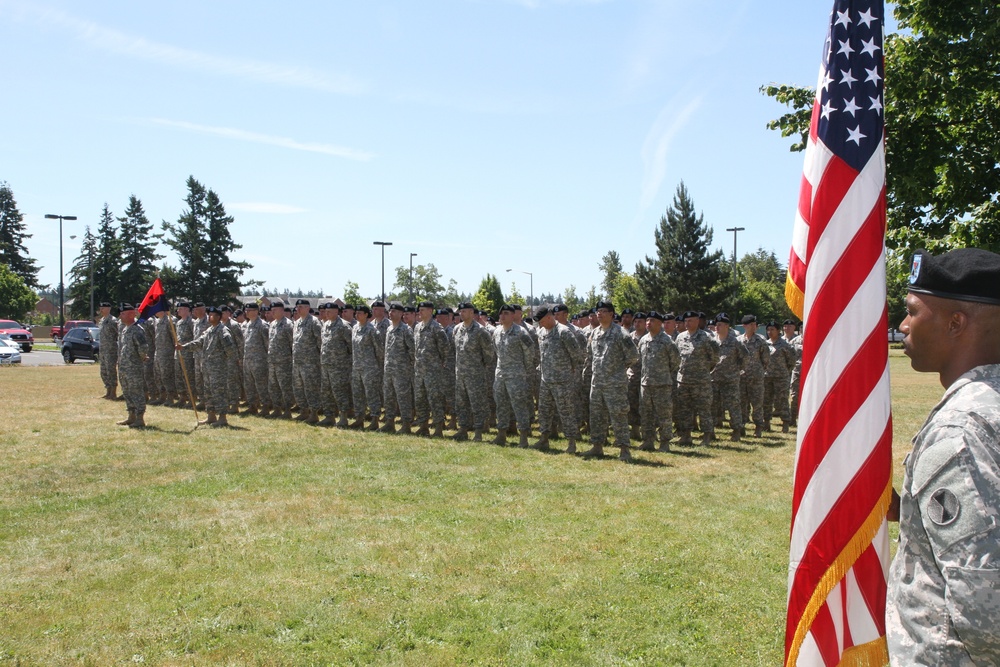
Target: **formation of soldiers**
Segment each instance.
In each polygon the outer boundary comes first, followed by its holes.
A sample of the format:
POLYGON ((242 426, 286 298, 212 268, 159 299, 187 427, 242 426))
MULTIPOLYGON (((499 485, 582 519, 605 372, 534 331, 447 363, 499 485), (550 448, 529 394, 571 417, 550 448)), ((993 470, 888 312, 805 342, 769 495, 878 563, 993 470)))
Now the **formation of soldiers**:
POLYGON ((693 432, 701 432, 700 445, 709 445, 728 416, 731 441, 741 441, 752 421, 756 438, 771 430, 772 418, 781 419, 783 433, 796 424, 801 345, 795 321, 767 322, 761 336, 755 315, 742 316, 739 336, 726 312, 708 320, 703 312, 665 313, 624 311, 618 315, 610 301, 571 316, 564 304, 541 307, 526 319, 521 306, 504 304, 493 319, 469 303, 438 309, 428 301, 411 308, 397 303, 349 306, 337 300, 312 309, 309 300, 299 299, 293 308, 279 300, 267 306, 251 303, 238 310, 181 301, 173 314, 163 312, 138 323, 134 307, 122 303, 120 319, 112 316, 110 304, 102 304, 100 363, 107 398, 114 399, 119 379, 130 415, 121 424, 141 428, 146 404, 184 407, 192 404, 208 413, 202 424, 227 426, 227 415, 244 414, 296 420, 311 424, 440 438, 449 429, 454 439, 480 442, 491 429, 497 429, 492 442, 503 446, 514 435, 519 446, 547 450, 560 433, 567 439, 567 453, 576 453, 581 435, 590 435, 586 457, 600 457, 611 436, 622 460, 629 460, 632 439, 645 451, 668 451, 676 434, 678 446, 694 446, 693 432), (529 440, 536 423, 539 437, 532 445, 529 440))

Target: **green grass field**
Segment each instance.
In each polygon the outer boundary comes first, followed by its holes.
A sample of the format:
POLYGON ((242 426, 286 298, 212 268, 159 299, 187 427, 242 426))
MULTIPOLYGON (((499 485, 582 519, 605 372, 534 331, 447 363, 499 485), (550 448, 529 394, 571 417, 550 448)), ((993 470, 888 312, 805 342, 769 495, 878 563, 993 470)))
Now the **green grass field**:
MULTIPOLYGON (((665 454, 634 452, 635 464, 476 444, 326 430, 295 423, 236 416, 231 429, 193 429, 193 412, 152 406, 144 432, 115 426, 125 404, 104 401, 97 366, 0 368, 0 380, 8 409, 0 461, 0 665, 323 665, 368 664, 777 665, 782 660, 793 438, 774 433, 763 439, 665 454)), ((935 376, 916 375, 898 352, 892 352, 897 485, 910 438, 942 391, 935 376)))

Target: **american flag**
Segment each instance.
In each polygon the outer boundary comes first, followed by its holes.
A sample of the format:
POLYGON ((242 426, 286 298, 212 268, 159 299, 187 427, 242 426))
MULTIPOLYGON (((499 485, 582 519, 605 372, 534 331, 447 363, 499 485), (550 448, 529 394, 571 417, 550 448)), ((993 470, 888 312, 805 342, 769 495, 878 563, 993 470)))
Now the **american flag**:
POLYGON ((884 252, 885 201, 883 45, 884 9, 881 0, 836 0, 832 12, 817 85, 786 284, 786 299, 803 321, 803 354, 799 425, 794 477, 786 632, 786 665, 881 665, 887 662, 884 618, 888 556, 886 513, 891 497, 891 419, 888 365, 886 289, 884 252))

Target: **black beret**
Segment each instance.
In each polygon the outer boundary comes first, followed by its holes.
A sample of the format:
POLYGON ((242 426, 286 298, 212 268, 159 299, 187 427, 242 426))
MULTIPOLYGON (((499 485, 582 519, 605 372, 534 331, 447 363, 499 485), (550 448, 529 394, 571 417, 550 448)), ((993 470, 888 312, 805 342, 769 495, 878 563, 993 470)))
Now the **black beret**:
POLYGON ((621 322, 622 318, 621 314, 615 314, 613 317, 613 321, 617 322, 621 322))
POLYGON ((220 307, 220 311, 225 312, 232 312, 232 308, 228 305, 224 305, 220 307))
POLYGON ((202 308, 206 307, 206 304, 203 302, 199 302, 201 301, 197 302, 194 305, 195 308, 202 308))
POLYGON ((371 315, 371 309, 366 305, 361 305, 357 306, 354 310, 356 311, 354 312, 362 312, 369 316, 371 315))
POLYGON ((131 304, 123 302, 119 305, 119 310, 122 312, 128 311, 135 310, 135 306, 131 304))
POLYGON ((551 313, 568 312, 568 307, 564 304, 556 304, 551 307, 551 313))
POLYGON ((742 316, 744 317, 741 320, 741 324, 745 325, 758 322, 756 316, 752 314, 742 316))
POLYGON ((512 307, 514 311, 518 312, 523 310, 522 305, 518 304, 513 304, 512 307))
POLYGON ((259 306, 260 305, 255 302, 249 302, 251 303, 247 303, 244 307, 245 310, 259 310, 259 306))
POLYGON ((371 308, 380 307, 385 307, 385 303, 381 300, 376 300, 371 303, 371 308))
POLYGON ((304 298, 301 298, 296 300, 295 306, 297 307, 303 305, 312 307, 311 306, 311 304, 309 300, 304 298))
POLYGON ((503 304, 499 309, 499 313, 505 312, 509 312, 513 313, 514 311, 514 307, 509 304, 503 304))
POLYGON ((727 313, 723 312, 717 315, 715 319, 716 323, 721 323, 730 324, 731 320, 727 313))
POLYGON ((961 248, 936 256, 930 255, 926 250, 918 250, 912 260, 908 291, 954 300, 1000 305, 1000 255, 979 248, 961 248))
POLYGON ((672 312, 668 312, 664 314, 664 320, 670 320, 675 319, 676 315, 672 312))
POLYGON ((401 303, 395 302, 390 305, 390 311, 397 311, 404 312, 404 308, 401 303))
POLYGON ((599 301, 596 306, 594 310, 606 309, 614 312, 614 304, 610 301, 599 301))
POLYGON ((238 309, 233 313, 234 317, 238 317, 245 314, 243 310, 244 309, 238 309))
POLYGON ((343 309, 356 310, 356 309, 355 305, 351 304, 348 303, 343 306, 343 309))
POLYGON ((320 303, 317 307, 318 310, 326 310, 328 307, 327 303, 320 303))
POLYGON ((260 311, 263 312, 269 312, 271 308, 267 305, 263 305, 260 307, 260 311))
POLYGON ((206 309, 206 313, 209 314, 217 314, 221 316, 221 312, 222 312, 220 308, 215 306, 208 306, 206 309))
POLYGON ((333 310, 337 310, 339 314, 340 309, 341 311, 341 306, 336 302, 328 302, 326 303, 327 309, 333 310))
POLYGON ((412 306, 405 306, 403 310, 404 310, 404 313, 415 313, 416 309, 412 306))
MULTIPOLYGON (((284 307, 284 302, 280 299, 275 299, 275 300, 271 302, 271 307, 284 307)), ((203 304, 196 304, 199 305, 205 305, 203 304)))
POLYGON ((108 307, 108 308, 112 307, 112 304, 109 302, 101 302, 100 305, 100 307, 108 307))
POLYGON ((596 307, 593 307, 586 311, 588 315, 592 315, 596 314, 596 307))
POLYGON ((707 321, 707 325, 712 326, 716 325, 716 321, 713 317, 713 319, 708 319, 707 321))
POLYGON ((528 324, 532 324, 534 323, 534 319, 531 317, 525 317, 523 321, 528 324))
POLYGON ((767 322, 766 321, 765 328, 771 328, 772 327, 776 329, 780 329, 780 326, 777 321, 773 320, 771 320, 767 322))
POLYGON ((457 309, 459 310, 468 309, 470 308, 475 309, 475 307, 472 303, 468 302, 462 302, 458 304, 457 309))
POLYGON ((639 311, 635 313, 635 318, 638 319, 645 319, 647 318, 647 314, 645 312, 639 311))
POLYGON ((183 301, 177 304, 178 309, 179 308, 186 308, 191 309, 192 305, 189 301, 183 301))
POLYGON ((621 314, 622 316, 629 315, 635 315, 634 311, 630 308, 626 308, 622 310, 621 314))
POLYGON ((434 309, 435 307, 433 303, 434 302, 426 301, 422 301, 418 303, 418 308, 427 308, 434 309))
POLYGON ((696 311, 687 311, 683 313, 682 318, 685 320, 691 318, 700 318, 704 315, 696 311))
POLYGON ((790 319, 786 319, 783 323, 783 325, 790 325, 795 326, 797 325, 796 321, 790 319))
POLYGON ((543 306, 538 308, 535 312, 535 315, 539 321, 549 315, 551 311, 546 307, 543 306))
POLYGON ((443 309, 445 312, 451 315, 454 315, 454 310, 450 307, 445 306, 443 309))
POLYGON ((663 323, 665 316, 654 310, 652 310, 647 314, 647 319, 655 319, 663 323))
POLYGON ((285 306, 283 309, 285 313, 289 313, 288 314, 292 313, 293 309, 293 308, 289 306, 285 306))
POLYGON ((685 318, 684 317, 682 314, 679 314, 673 319, 677 322, 683 322, 685 318))

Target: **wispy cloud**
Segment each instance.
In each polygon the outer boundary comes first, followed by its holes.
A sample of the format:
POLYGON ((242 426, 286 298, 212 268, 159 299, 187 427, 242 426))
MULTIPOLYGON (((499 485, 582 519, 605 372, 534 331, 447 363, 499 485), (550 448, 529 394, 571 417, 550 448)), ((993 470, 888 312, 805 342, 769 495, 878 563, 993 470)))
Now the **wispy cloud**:
POLYGON ((691 94, 682 92, 670 100, 661 110, 646 136, 641 152, 644 169, 639 208, 639 214, 645 211, 652 203, 660 189, 667 172, 669 151, 673 139, 702 104, 705 93, 691 94))
POLYGON ((162 64, 264 83, 304 88, 345 95, 357 95, 367 92, 367 85, 351 75, 328 73, 305 67, 282 65, 253 59, 215 55, 174 46, 121 32, 55 9, 47 9, 10 0, 2 0, 0 7, 13 11, 14 18, 34 20, 42 24, 67 31, 91 47, 108 52, 162 64))
POLYGON ((364 161, 369 161, 375 158, 375 153, 334 145, 312 142, 303 142, 290 138, 267 135, 234 128, 209 126, 180 121, 157 118, 153 118, 148 121, 157 125, 218 136, 235 140, 262 144, 303 151, 320 153, 353 160, 364 161))
POLYGON ((227 205, 228 210, 249 213, 282 214, 296 214, 308 212, 308 209, 286 204, 263 202, 240 202, 227 205))

